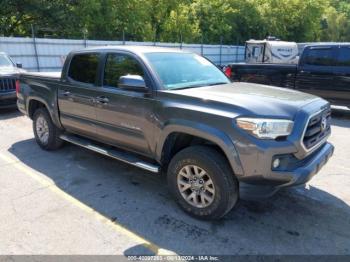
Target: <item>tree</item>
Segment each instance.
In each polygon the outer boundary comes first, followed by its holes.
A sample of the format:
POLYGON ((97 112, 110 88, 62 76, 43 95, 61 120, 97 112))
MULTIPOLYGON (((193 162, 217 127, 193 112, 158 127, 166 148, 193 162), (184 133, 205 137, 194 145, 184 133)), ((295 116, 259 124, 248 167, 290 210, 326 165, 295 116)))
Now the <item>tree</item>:
POLYGON ((342 0, 333 1, 332 2, 332 6, 328 7, 325 12, 323 16, 322 23, 322 35, 321 40, 324 41, 350 41, 350 2, 342 0))
POLYGON ((242 43, 251 38, 262 39, 269 35, 273 35, 285 40, 302 42, 323 40, 328 41, 350 41, 350 2, 346 0, 0 0, 0 34, 7 36, 30 36, 32 23, 35 27, 37 37, 81 38, 84 36, 90 39, 121 40, 147 41, 194 42, 217 43, 231 44, 242 43))
POLYGON ((190 5, 183 3, 181 3, 172 10, 166 20, 165 20, 163 28, 164 30, 160 40, 164 41, 175 42, 181 42, 179 41, 188 42, 196 42, 200 40, 200 34, 199 25, 197 20, 190 5))
POLYGON ((196 0, 191 5, 192 12, 196 18, 198 22, 198 26, 200 31, 201 37, 203 37, 204 41, 208 43, 219 43, 221 37, 230 32, 232 25, 227 21, 228 15, 232 13, 233 11, 229 3, 229 0, 196 0))
POLYGON ((228 14, 227 22, 231 25, 231 29, 225 37, 225 42, 229 44, 235 43, 240 44, 244 43, 248 39, 264 39, 267 33, 262 15, 260 12, 258 3, 254 0, 241 1, 239 0, 233 0, 229 2, 232 12, 228 14))
POLYGON ((160 41, 162 33, 163 33, 165 24, 172 10, 176 8, 178 4, 182 2, 181 0, 177 1, 178 0, 146 0, 145 3, 145 7, 147 11, 147 16, 149 20, 145 19, 145 22, 149 22, 153 36, 152 39, 148 39, 148 40, 155 41, 160 41))
POLYGON ((335 8, 333 7, 329 7, 331 8, 328 8, 324 16, 322 23, 323 27, 321 40, 324 41, 336 41, 341 42, 350 41, 350 21, 346 14, 337 12, 335 8))
POLYGON ((74 15, 77 19, 79 26, 76 28, 85 29, 87 32, 87 37, 91 39, 114 40, 121 40, 124 36, 126 40, 141 41, 152 33, 147 19, 146 9, 143 7, 147 4, 145 0, 130 0, 126 1, 118 0, 84 0, 75 5, 73 9, 74 15))
POLYGON ((258 0, 257 3, 264 21, 263 23, 267 33, 278 37, 284 40, 303 42, 304 41, 316 41, 320 38, 321 30, 320 21, 321 21, 325 6, 327 6, 327 0, 283 0, 285 1, 277 0, 258 0))
POLYGON ((53 36, 60 36, 62 37, 71 35, 74 17, 71 14, 71 7, 72 3, 62 0, 57 0, 53 1, 47 0, 2 0, 0 4, 1 5, 0 14, 0 33, 6 36, 23 35, 31 35, 31 25, 34 24, 37 30, 37 33, 44 37, 47 33, 53 36), (71 24, 72 26, 66 26, 71 24))

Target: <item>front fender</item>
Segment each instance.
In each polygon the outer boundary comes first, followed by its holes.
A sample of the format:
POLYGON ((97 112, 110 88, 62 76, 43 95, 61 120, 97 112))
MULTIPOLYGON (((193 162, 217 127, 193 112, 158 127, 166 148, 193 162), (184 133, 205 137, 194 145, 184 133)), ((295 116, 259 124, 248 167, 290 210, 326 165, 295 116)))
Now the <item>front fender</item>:
POLYGON ((222 149, 226 156, 236 176, 243 176, 243 170, 239 158, 239 156, 231 139, 223 132, 211 126, 210 126, 196 122, 185 120, 179 119, 175 119, 167 122, 162 131, 158 140, 156 148, 156 156, 158 161, 160 161, 162 156, 163 147, 169 135, 173 133, 182 133, 194 136, 205 139, 212 142, 217 145, 222 149))

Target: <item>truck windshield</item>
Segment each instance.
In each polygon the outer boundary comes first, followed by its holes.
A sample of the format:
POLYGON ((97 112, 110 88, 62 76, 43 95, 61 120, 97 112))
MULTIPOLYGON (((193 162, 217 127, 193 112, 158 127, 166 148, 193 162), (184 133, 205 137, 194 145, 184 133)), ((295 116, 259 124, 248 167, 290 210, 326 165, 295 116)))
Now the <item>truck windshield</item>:
POLYGON ((10 59, 4 54, 0 54, 0 67, 13 67, 14 65, 10 59))
POLYGON ((191 88, 212 85, 216 85, 230 83, 230 81, 220 69, 204 58, 198 55, 191 53, 159 52, 157 53, 146 53, 145 55, 149 62, 160 78, 165 89, 169 90, 191 88))

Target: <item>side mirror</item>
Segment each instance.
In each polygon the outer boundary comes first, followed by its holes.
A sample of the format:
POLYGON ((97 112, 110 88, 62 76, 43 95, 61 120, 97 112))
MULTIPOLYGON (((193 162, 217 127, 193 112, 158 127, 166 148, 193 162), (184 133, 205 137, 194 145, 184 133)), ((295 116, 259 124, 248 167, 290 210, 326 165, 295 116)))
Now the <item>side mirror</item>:
POLYGON ((16 63, 16 67, 18 68, 22 68, 22 64, 20 63, 16 63))
POLYGON ((118 87, 125 89, 128 89, 136 91, 145 91, 148 89, 142 76, 136 75, 126 75, 120 77, 118 83, 118 87))

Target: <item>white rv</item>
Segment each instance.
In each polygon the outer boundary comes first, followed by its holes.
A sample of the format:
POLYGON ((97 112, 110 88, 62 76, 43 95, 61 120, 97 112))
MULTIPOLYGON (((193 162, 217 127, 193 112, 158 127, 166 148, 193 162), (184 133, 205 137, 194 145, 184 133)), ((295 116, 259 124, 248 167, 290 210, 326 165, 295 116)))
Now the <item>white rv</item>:
POLYGON ((260 63, 283 64, 294 64, 298 63, 299 55, 298 57, 299 52, 297 43, 293 42, 289 42, 277 40, 271 40, 269 38, 264 40, 250 40, 246 42, 245 59, 246 63, 260 63))

